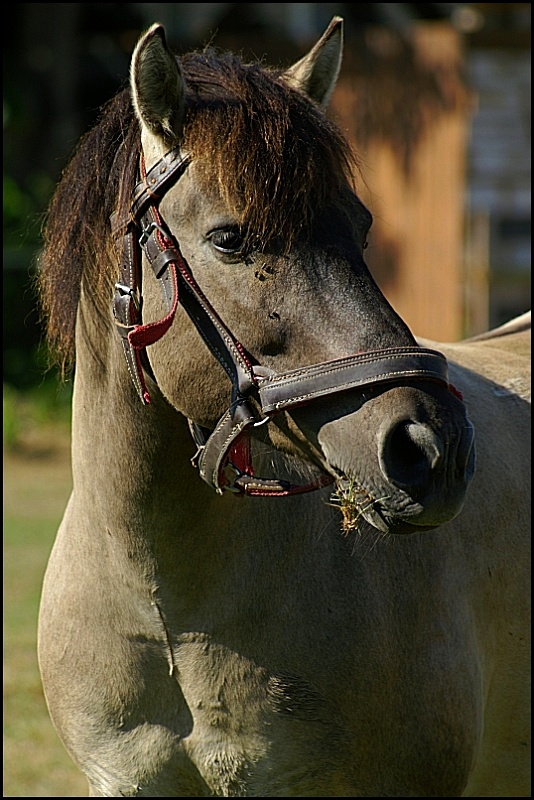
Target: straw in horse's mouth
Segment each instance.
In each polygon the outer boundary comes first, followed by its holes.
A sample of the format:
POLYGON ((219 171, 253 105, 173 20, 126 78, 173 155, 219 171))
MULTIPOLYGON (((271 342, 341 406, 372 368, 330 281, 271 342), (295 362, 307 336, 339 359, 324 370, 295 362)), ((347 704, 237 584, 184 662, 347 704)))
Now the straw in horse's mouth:
POLYGON ((374 498, 354 477, 344 477, 336 479, 336 488, 331 497, 330 505, 340 510, 342 517, 342 532, 347 533, 353 530, 359 531, 360 522, 366 512, 374 508, 381 501, 387 499, 386 497, 378 498, 374 498))

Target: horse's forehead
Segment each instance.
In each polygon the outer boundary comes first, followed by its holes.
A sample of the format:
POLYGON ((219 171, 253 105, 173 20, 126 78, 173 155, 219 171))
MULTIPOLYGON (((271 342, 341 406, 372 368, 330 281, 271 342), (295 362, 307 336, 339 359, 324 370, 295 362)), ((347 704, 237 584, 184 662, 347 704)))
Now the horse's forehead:
MULTIPOLYGON (((161 202, 161 209, 175 213, 187 213, 194 215, 209 211, 216 215, 223 215, 226 207, 218 183, 217 177, 213 174, 213 179, 209 180, 209 171, 204 163, 199 169, 199 160, 197 156, 188 166, 177 182, 167 190, 161 202)), ((160 140, 145 129, 141 133, 142 154, 146 173, 153 168, 162 158, 168 150, 160 140)))
POLYGON ((210 176, 203 167, 199 165, 198 160, 193 159, 183 174, 175 184, 168 189, 160 203, 160 211, 170 222, 174 220, 182 223, 196 221, 197 224, 215 227, 230 226, 236 224, 238 220, 225 199, 216 175, 210 176))

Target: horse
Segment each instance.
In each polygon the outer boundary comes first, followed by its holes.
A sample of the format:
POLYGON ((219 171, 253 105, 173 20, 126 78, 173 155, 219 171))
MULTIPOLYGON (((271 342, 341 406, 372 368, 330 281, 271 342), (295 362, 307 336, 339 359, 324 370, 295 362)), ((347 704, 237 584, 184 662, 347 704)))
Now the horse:
POLYGON ((363 260, 372 217, 357 195, 358 160, 327 108, 341 67, 344 21, 336 16, 314 46, 286 70, 209 48, 175 57, 158 22, 141 35, 132 56, 129 83, 106 104, 96 125, 82 137, 61 177, 46 215, 38 272, 40 301, 49 346, 66 374, 72 369, 72 491, 47 565, 39 613, 38 657, 48 711, 65 748, 87 779, 90 796, 408 797, 529 796, 529 772, 529 317, 472 340, 441 344, 416 338, 378 288, 363 260))

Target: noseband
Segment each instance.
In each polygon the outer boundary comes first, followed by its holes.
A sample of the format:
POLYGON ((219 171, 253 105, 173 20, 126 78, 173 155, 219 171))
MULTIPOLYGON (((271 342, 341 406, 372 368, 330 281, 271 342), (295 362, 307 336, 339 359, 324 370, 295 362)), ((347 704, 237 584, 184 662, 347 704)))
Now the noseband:
POLYGON ((111 219, 113 236, 123 238, 120 280, 116 285, 113 306, 115 320, 132 380, 143 404, 151 402, 143 372, 155 379, 146 354, 146 347, 160 339, 171 326, 179 302, 186 311, 209 349, 226 372, 232 384, 231 404, 211 432, 189 420, 189 427, 199 450, 193 460, 205 482, 220 493, 224 490, 243 495, 282 496, 315 490, 332 482, 332 476, 323 475, 318 481, 301 486, 280 480, 255 477, 251 462, 249 433, 252 428, 270 420, 274 414, 296 407, 333 393, 385 384, 400 379, 434 380, 449 388, 447 361, 440 352, 416 346, 380 349, 276 374, 256 363, 219 317, 196 282, 175 238, 159 213, 158 205, 165 193, 183 174, 191 161, 191 156, 176 149, 169 150, 135 186, 128 215, 122 218, 115 213, 111 219), (168 314, 157 322, 142 324, 141 272, 142 250, 163 288, 168 308, 168 314))

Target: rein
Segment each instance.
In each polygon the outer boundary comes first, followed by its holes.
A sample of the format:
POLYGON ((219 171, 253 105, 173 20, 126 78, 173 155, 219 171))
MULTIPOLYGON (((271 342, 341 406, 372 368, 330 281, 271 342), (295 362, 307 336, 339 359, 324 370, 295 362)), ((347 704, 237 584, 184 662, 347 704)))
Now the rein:
POLYGON ((113 309, 131 379, 143 404, 151 402, 144 375, 145 371, 155 380, 145 348, 162 338, 172 325, 179 302, 185 309, 206 345, 225 371, 232 384, 231 403, 212 432, 189 420, 190 430, 198 449, 191 462, 198 467, 201 478, 219 493, 230 491, 239 495, 284 496, 315 490, 333 482, 333 477, 325 474, 313 483, 298 485, 281 480, 256 477, 251 463, 249 434, 252 428, 269 421, 273 415, 328 395, 351 389, 386 384, 399 378, 438 381, 449 388, 447 361, 440 352, 416 346, 369 351, 277 374, 255 362, 217 314, 196 282, 175 238, 159 213, 158 204, 166 192, 184 173, 192 157, 176 148, 169 151, 149 170, 135 186, 128 215, 120 219, 116 212, 111 218, 112 234, 122 239, 120 280, 115 286, 113 309), (157 322, 142 324, 141 273, 142 251, 163 288, 168 308, 168 314, 157 322))

